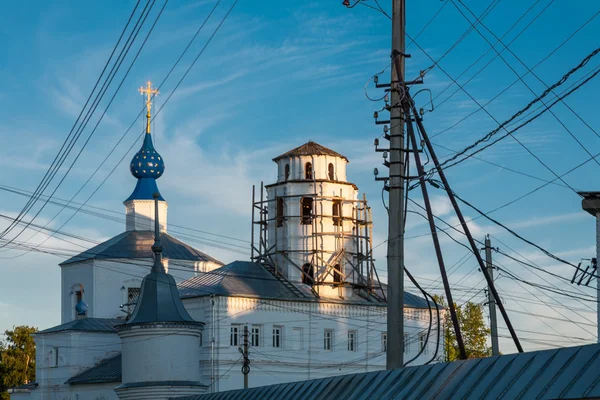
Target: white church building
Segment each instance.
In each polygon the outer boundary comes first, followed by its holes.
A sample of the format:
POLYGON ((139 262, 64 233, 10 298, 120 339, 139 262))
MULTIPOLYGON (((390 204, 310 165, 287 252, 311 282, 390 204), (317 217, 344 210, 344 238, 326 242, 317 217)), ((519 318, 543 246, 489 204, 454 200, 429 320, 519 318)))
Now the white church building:
MULTIPOLYGON (((242 346, 246 327, 249 350, 249 387, 385 369, 386 343, 386 286, 380 283, 372 259, 371 213, 364 196, 360 198, 357 186, 346 180, 347 157, 311 141, 275 158, 278 178, 253 194, 252 259, 225 264, 168 234, 167 205, 155 182, 164 174, 165 162, 153 146, 149 121, 144 141, 129 167, 138 184, 126 202, 126 232, 61 263, 61 324, 36 333, 36 381, 11 390, 11 399, 59 400, 162 399, 242 388, 244 383, 242 346)), ((438 361, 444 354, 443 327, 439 329, 435 311, 431 321, 428 302, 424 298, 405 293, 405 359, 415 365, 438 361)), ((148 84, 148 116, 150 121, 150 88, 148 84)))

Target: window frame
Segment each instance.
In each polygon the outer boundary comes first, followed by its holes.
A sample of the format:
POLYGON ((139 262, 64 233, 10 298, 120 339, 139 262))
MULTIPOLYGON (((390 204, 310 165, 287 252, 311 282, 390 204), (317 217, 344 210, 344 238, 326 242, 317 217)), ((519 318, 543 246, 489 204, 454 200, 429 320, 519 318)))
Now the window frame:
POLYGON ((283 327, 278 325, 274 325, 273 328, 272 347, 275 348, 282 348, 283 346, 282 339, 283 327))
POLYGON ((236 346, 236 347, 240 345, 240 333, 241 335, 240 329, 241 325, 239 324, 231 324, 230 329, 230 346, 236 346), (235 330, 235 337, 234 334, 234 328, 235 330))
POLYGON ((249 345, 253 347, 261 347, 261 336, 262 326, 260 325, 252 325, 250 332, 250 341, 249 345))
POLYGON ((427 354, 428 350, 428 343, 427 338, 425 333, 420 333, 418 338, 419 342, 419 351, 423 350, 422 351, 422 354, 427 354))
POLYGON ((343 222, 342 209, 342 201, 337 199, 334 199, 332 203, 332 222, 334 226, 342 226, 343 222))
POLYGON ((325 329, 324 332, 324 351, 333 351, 333 330, 331 329, 325 329))
POLYGON ((314 266, 310 263, 306 263, 302 265, 302 283, 305 284, 310 285, 314 285, 314 266))
POLYGON ((277 195, 276 200, 276 227, 283 227, 283 225, 285 218, 285 205, 284 198, 277 195))
POLYGON ((348 331, 348 351, 355 352, 357 352, 357 340, 358 332, 355 330, 351 330, 353 331, 348 331))
POLYGON ((305 196, 300 198, 300 207, 301 225, 311 225, 313 218, 313 207, 314 201, 313 197, 305 196))
POLYGON ((311 162, 307 162, 306 161, 304 170, 305 174, 305 179, 308 180, 313 180, 314 174, 314 172, 313 167, 311 162))

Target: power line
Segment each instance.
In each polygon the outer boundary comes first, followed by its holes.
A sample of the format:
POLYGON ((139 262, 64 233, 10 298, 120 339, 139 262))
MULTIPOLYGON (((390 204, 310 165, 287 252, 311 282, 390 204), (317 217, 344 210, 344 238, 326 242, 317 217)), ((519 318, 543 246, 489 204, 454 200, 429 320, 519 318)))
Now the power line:
MULTIPOLYGON (((598 11, 590 18, 580 26, 548 54, 531 68, 533 70, 546 61, 574 37, 579 32, 599 15, 600 15, 600 11, 598 11)), ((452 129, 481 110, 482 109, 476 109, 449 127, 433 135, 432 134, 432 139, 452 129)), ((483 105, 486 106, 499 97, 521 80, 517 79, 506 87, 486 103, 483 105)), ((492 62, 490 61, 470 79, 465 84, 467 84, 492 62)), ((461 89, 459 88, 446 99, 435 107, 440 107, 442 103, 457 93, 461 89)), ((529 74, 529 71, 519 77, 523 78, 529 74)), ((511 41, 509 45, 513 42, 511 41)))
MULTIPOLYGON (((519 63, 541 83, 548 89, 548 85, 531 69, 506 45, 502 42, 501 38, 499 38, 481 21, 477 19, 477 22, 497 39, 497 43, 499 43, 514 57, 519 61, 519 63)), ((535 95, 534 91, 511 65, 506 60, 490 41, 481 33, 477 27, 473 24, 474 28, 477 32, 490 46, 496 53, 504 63, 517 77, 530 92, 535 95)), ((590 152, 572 132, 558 117, 553 111, 549 109, 546 103, 542 100, 539 101, 554 118, 589 156, 593 156, 590 152)), ((590 127, 588 123, 574 110, 563 100, 561 99, 561 103, 567 107, 575 116, 578 119, 588 127, 599 137, 598 133, 590 127)), ((454 0, 450 0, 455 7, 466 20, 471 24, 471 22, 458 6, 454 0)), ((462 0, 458 0, 471 14, 477 18, 473 12, 466 6, 462 0)), ((522 144, 520 144, 524 147, 535 157, 539 160, 533 153, 522 144)), ((521 142, 519 140, 513 137, 517 142, 521 142)), ((594 161, 600 166, 599 162, 596 160, 594 161)), ((558 97, 552 90, 551 93, 558 97)))
MULTIPOLYGON (((587 56, 576 66, 571 69, 556 82, 545 90, 543 93, 532 100, 524 107, 518 111, 486 135, 441 163, 440 167, 444 167, 480 144, 488 141, 502 129, 506 129, 506 125, 522 114, 538 102, 539 102, 556 88, 565 83, 571 75, 582 68, 594 57, 600 52, 600 48, 597 48, 587 56)), ((550 104, 545 109, 518 126, 512 129, 498 139, 478 149, 464 158, 446 167, 447 169, 457 164, 482 151, 525 126, 542 115, 557 103, 576 91, 596 76, 600 71, 599 69, 577 86, 561 96, 550 104)))
MULTIPOLYGON (((96 82, 76 120, 58 152, 44 176, 32 195, 20 212, 15 220, 21 220, 31 208, 37 200, 37 196, 43 193, 53 176, 53 171, 55 174, 56 167, 60 168, 59 161, 69 145, 69 141, 73 139, 72 135, 75 131, 77 126, 96 90, 118 47, 139 5, 139 0, 135 6, 110 55, 104 66, 102 71, 96 82)), ((151 2, 148 1, 130 35, 130 38, 135 29, 142 18, 146 9, 151 2)), ((12 225, 8 225, 10 226, 0 233, 1 238, 11 229, 12 225)))
MULTIPOLYGON (((165 0, 164 4, 157 16, 145 39, 116 90, 115 91, 104 112, 93 130, 90 134, 78 153, 57 185, 54 189, 50 196, 51 197, 55 194, 82 153, 95 131, 100 122, 113 101, 138 57, 148 38, 163 12, 168 0, 165 0)), ((99 93, 102 97, 105 93, 116 74, 116 71, 124 60, 126 55, 133 44, 144 23, 150 12, 155 0, 153 0, 150 8, 143 18, 139 27, 123 56, 116 66, 115 72, 109 79, 105 91, 99 93)), ((99 103, 99 100, 93 107, 94 111, 90 115, 90 117, 72 140, 68 152, 70 153, 81 134, 99 103)), ((46 201, 30 221, 34 221, 48 203, 46 201)), ((59 167, 55 171, 51 179, 55 176, 62 164, 66 160, 67 152, 60 163, 59 167)), ((12 238, 13 241, 24 232, 25 228, 12 238)), ((0 234, 0 238, 3 238, 12 228, 0 234)), ((0 248, 4 247, 7 243, 0 245, 0 248)))

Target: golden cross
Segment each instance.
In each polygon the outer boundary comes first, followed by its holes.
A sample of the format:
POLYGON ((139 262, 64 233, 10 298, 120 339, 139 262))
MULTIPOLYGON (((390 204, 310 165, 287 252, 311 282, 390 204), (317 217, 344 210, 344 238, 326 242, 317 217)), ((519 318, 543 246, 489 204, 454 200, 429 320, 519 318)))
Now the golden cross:
POLYGON ((151 81, 147 81, 147 87, 142 86, 138 89, 139 91, 142 95, 146 95, 147 99, 146 101, 147 113, 146 118, 147 116, 147 128, 146 132, 150 134, 150 126, 151 112, 150 114, 152 103, 152 99, 153 95, 155 95, 159 93, 158 89, 154 89, 153 90, 151 81))

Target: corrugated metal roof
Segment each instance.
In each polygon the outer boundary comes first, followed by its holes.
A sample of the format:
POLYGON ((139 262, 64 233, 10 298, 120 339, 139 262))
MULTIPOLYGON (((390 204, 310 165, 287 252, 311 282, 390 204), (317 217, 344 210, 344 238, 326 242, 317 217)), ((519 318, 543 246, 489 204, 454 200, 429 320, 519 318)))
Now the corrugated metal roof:
MULTIPOLYGON (((316 297, 307 285, 295 285, 297 289, 301 291, 302 296, 291 290, 262 266, 256 263, 241 261, 235 261, 205 274, 201 274, 182 282, 178 285, 181 298, 201 297, 210 295, 252 297, 256 298, 301 301, 324 301, 348 304, 364 304, 385 306, 385 303, 374 300, 370 301, 359 296, 343 299, 330 299, 324 300, 316 297)), ((428 308, 427 300, 405 291, 405 305, 412 308, 428 308)))
POLYGON ((349 160, 346 157, 332 150, 313 141, 310 141, 306 143, 289 151, 274 158, 273 161, 276 161, 282 158, 294 156, 319 155, 326 155, 343 158, 347 161, 349 160))
POLYGON ((452 362, 365 373, 345 375, 315 380, 280 384, 243 390, 237 390, 196 396, 178 397, 170 400, 225 400, 272 399, 307 400, 312 399, 331 400, 386 399, 416 400, 439 399, 548 399, 600 399, 600 344, 589 345, 452 362))
POLYGON ((125 320, 100 318, 81 318, 83 319, 78 319, 53 327, 37 332, 35 333, 38 334, 51 333, 65 331, 78 331, 101 332, 116 332, 114 328, 116 325, 123 324, 125 320))
MULTIPOLYGON (((120 234, 61 263, 63 265, 93 259, 153 259, 153 254, 151 248, 154 242, 154 232, 150 231, 128 231, 120 234)), ((161 233, 160 238, 163 249, 163 257, 175 260, 198 261, 211 261, 223 265, 220 261, 196 249, 166 233, 161 233)))
POLYGON ((121 382, 122 366, 122 362, 121 354, 102 361, 94 367, 90 368, 66 381, 65 384, 70 384, 72 385, 117 382, 121 382))

